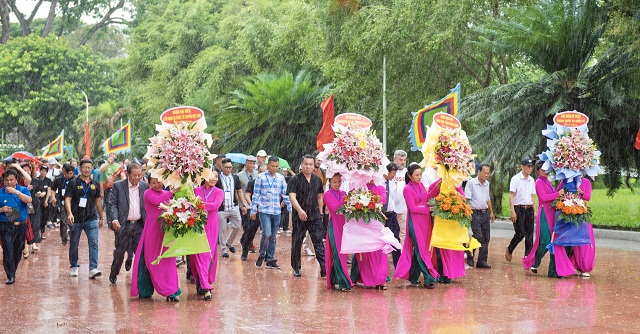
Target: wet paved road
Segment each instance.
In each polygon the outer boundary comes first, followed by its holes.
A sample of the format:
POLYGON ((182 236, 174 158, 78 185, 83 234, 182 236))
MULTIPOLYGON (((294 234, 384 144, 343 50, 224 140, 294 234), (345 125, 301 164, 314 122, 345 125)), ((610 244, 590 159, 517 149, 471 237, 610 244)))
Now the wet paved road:
POLYGON ((220 262, 212 302, 196 298, 195 286, 186 282, 184 266, 179 268, 182 295, 180 303, 168 303, 160 295, 144 301, 129 297, 131 273, 122 271, 116 285, 109 284, 108 276, 113 240, 113 233, 104 226, 100 231, 100 267, 104 276, 95 280, 88 279, 88 254, 85 235, 81 239, 80 256, 81 264, 80 277, 69 277, 68 249, 60 244, 57 230, 49 231, 40 251, 19 264, 15 285, 0 285, 0 317, 4 333, 44 333, 95 332, 148 333, 318 333, 322 332, 359 333, 513 333, 553 332, 600 333, 637 333, 640 328, 640 276, 638 251, 598 248, 595 269, 590 279, 580 278, 549 279, 545 275, 548 261, 543 261, 539 275, 526 272, 519 263, 523 250, 522 243, 514 254, 514 261, 508 264, 502 256, 510 232, 495 230, 490 247, 490 270, 470 269, 465 277, 446 285, 437 283, 435 290, 413 287, 402 281, 392 280, 387 291, 381 291, 358 288, 349 293, 327 290, 314 258, 303 257, 303 278, 294 278, 288 263, 291 237, 281 234, 278 238, 277 256, 282 270, 269 270, 255 267, 256 254, 250 254, 248 262, 241 262, 239 252, 220 262))

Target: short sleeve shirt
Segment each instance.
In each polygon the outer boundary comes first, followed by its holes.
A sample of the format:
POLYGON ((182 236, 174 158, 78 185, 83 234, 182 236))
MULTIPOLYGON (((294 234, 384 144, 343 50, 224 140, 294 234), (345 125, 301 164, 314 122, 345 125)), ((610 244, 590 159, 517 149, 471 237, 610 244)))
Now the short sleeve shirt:
POLYGON ((57 196, 60 200, 64 200, 64 193, 65 193, 69 183, 74 180, 75 180, 75 176, 68 180, 62 175, 59 175, 53 182, 52 187, 51 189, 55 192, 57 196))
POLYGON ((510 184, 510 192, 514 192, 514 196, 513 205, 533 205, 532 197, 535 193, 535 181, 530 174, 526 179, 521 172, 512 177, 510 184))
MULTIPOLYGON (((20 221, 25 221, 28 217, 28 209, 27 204, 22 201, 18 196, 19 195, 11 194, 6 192, 6 188, 2 188, 0 191, 0 206, 8 206, 12 208, 16 208, 20 214, 20 221)), ((31 194, 27 187, 16 185, 15 189, 19 192, 28 196, 31 196, 31 194)), ((7 222, 9 221, 5 213, 0 213, 0 222, 7 222)))
POLYGON ((485 180, 484 184, 481 184, 477 177, 468 181, 464 190, 465 196, 468 200, 468 202, 472 209, 481 210, 488 209, 487 203, 490 198, 490 188, 489 181, 485 180))
MULTIPOLYGON (((309 182, 303 173, 299 173, 291 178, 288 184, 287 190, 287 194, 292 193, 296 193, 296 198, 300 206, 306 213, 308 217, 308 220, 315 220, 321 218, 319 210, 317 195, 324 193, 321 179, 316 175, 312 173, 309 182)), ((294 214, 293 218, 297 220, 299 215, 294 214)))
POLYGON ((91 180, 88 184, 80 178, 76 178, 69 181, 65 193, 65 198, 71 198, 71 211, 76 222, 83 223, 98 218, 97 210, 95 204, 95 200, 101 197, 100 190, 100 185, 96 180, 91 180), (85 207, 80 207, 80 202, 82 198, 86 198, 86 203, 85 207))

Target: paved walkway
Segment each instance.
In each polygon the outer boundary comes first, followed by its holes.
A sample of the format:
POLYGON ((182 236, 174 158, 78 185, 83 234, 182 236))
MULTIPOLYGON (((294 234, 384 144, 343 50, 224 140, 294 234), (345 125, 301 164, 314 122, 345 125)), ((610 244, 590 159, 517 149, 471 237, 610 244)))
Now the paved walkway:
MULTIPOLYGON (((386 291, 357 288, 348 293, 327 290, 314 258, 303 258, 303 278, 293 278, 289 263, 290 237, 281 234, 278 238, 277 257, 283 269, 271 270, 255 267, 256 254, 250 254, 249 262, 242 262, 238 253, 220 261, 212 302, 196 298, 195 286, 185 282, 185 267, 179 268, 182 295, 180 303, 169 303, 159 296, 144 300, 128 297, 132 273, 123 271, 114 286, 107 279, 114 234, 105 227, 100 230, 100 267, 104 276, 95 280, 88 279, 88 254, 85 235, 81 239, 80 257, 82 265, 79 277, 69 277, 68 248, 60 245, 57 230, 48 232, 41 251, 19 265, 16 285, 0 286, 0 317, 4 333, 72 333, 76 332, 169 333, 423 333, 567 332, 586 333, 637 333, 640 328, 638 309, 640 302, 639 251, 607 248, 609 241, 599 239, 596 268, 589 279, 574 277, 553 280, 545 276, 548 261, 544 261, 537 276, 526 272, 517 260, 522 257, 523 243, 518 247, 510 264, 503 259, 503 252, 512 233, 495 225, 490 249, 491 270, 470 269, 465 277, 446 285, 438 283, 433 291, 414 287, 403 281, 391 280, 386 291)), ((630 249, 640 249, 637 242, 630 249)))

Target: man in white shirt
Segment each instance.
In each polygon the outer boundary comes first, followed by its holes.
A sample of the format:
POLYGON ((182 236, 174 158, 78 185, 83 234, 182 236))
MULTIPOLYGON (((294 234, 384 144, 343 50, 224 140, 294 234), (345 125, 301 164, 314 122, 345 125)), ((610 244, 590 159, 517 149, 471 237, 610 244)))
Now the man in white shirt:
POLYGON ((391 192, 391 196, 390 196, 394 203, 394 208, 400 228, 400 232, 399 234, 401 242, 405 239, 406 219, 406 214, 407 208, 403 193, 404 186, 406 185, 405 181, 407 153, 403 150, 396 150, 394 153, 393 161, 397 166, 397 171, 391 182, 395 188, 395 191, 391 192))
MULTIPOLYGON (((464 192, 470 206, 473 212, 471 219, 471 226, 473 237, 479 241, 481 245, 476 266, 478 268, 488 269, 492 267, 487 263, 488 257, 488 248, 490 237, 490 223, 494 223, 495 217, 492 210, 490 194, 490 185, 488 179, 490 175, 490 167, 483 163, 478 170, 477 177, 472 179, 467 182, 464 192)), ((474 267, 474 261, 475 249, 473 254, 467 251, 467 263, 470 267, 474 267)))
POLYGON ((533 206, 533 197, 535 194, 535 181, 531 175, 533 168, 533 159, 526 158, 521 161, 521 172, 512 177, 510 184, 509 204, 510 204, 511 215, 510 220, 513 221, 515 233, 509 245, 505 251, 505 259, 510 262, 512 258, 512 253, 520 242, 525 239, 525 256, 530 252, 533 246, 533 236, 534 230, 535 210, 533 206))
POLYGON ((216 186, 224 191, 224 200, 218 211, 219 225, 218 240, 223 258, 228 258, 227 248, 232 253, 236 252, 235 246, 233 248, 233 243, 242 226, 241 211, 243 215, 247 213, 247 208, 245 199, 243 195, 240 181, 237 175, 232 174, 233 168, 232 161, 227 158, 221 159, 222 167, 222 172, 216 186), (227 239, 227 221, 229 221, 231 228, 231 232, 227 239))

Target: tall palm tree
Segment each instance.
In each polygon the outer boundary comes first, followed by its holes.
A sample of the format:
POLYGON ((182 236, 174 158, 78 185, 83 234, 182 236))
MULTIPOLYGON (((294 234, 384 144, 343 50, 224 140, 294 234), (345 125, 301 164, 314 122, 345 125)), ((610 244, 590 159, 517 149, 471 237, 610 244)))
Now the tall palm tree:
POLYGON ((321 86, 314 83, 309 72, 302 69, 295 77, 291 72, 284 71, 279 74, 259 74, 254 78, 244 82, 243 88, 232 93, 232 100, 229 106, 219 112, 213 136, 221 139, 217 146, 223 152, 231 152, 236 151, 252 153, 264 148, 268 153, 279 156, 291 161, 297 161, 303 154, 312 152, 315 147, 315 140, 322 123, 322 112, 318 106, 327 93, 329 86, 321 86))
POLYGON ((608 24, 607 12, 594 0, 566 0, 562 1, 542 1, 535 5, 508 11, 509 20, 494 20, 479 31, 494 38, 494 46, 498 52, 520 57, 522 61, 534 65, 538 72, 529 79, 489 87, 470 95, 463 101, 466 112, 462 117, 481 124, 471 136, 471 140, 484 146, 487 152, 486 160, 503 167, 516 166, 523 156, 534 156, 543 150, 546 142, 540 132, 548 124, 552 124, 552 117, 559 111, 576 110, 584 113, 590 117, 590 133, 602 152, 601 163, 606 169, 604 180, 611 194, 621 186, 620 176, 625 171, 640 167, 640 161, 633 149, 633 135, 640 124, 640 101, 637 94, 633 96, 632 75, 638 71, 638 58, 626 44, 602 40, 608 24))

